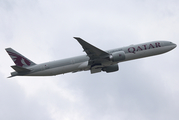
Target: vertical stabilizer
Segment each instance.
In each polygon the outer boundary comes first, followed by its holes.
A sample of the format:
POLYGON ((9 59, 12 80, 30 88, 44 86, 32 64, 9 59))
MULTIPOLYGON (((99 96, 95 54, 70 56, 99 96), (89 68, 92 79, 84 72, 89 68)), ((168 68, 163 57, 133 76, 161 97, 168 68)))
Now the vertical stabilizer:
POLYGON ((11 48, 7 48, 5 49, 9 55, 16 65, 17 66, 24 67, 26 67, 31 66, 36 64, 30 60, 22 55, 11 48))

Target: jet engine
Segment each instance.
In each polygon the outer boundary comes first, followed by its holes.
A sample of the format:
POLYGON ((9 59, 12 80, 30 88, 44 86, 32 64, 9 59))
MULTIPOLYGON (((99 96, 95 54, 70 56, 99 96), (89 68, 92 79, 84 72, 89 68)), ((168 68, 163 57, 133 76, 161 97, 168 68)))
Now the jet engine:
POLYGON ((113 64, 115 65, 111 65, 103 68, 102 70, 108 72, 106 73, 114 72, 119 70, 118 64, 113 64))
POLYGON ((120 52, 115 52, 110 55, 110 60, 114 62, 119 62, 125 60, 125 52, 123 51, 118 51, 120 52))

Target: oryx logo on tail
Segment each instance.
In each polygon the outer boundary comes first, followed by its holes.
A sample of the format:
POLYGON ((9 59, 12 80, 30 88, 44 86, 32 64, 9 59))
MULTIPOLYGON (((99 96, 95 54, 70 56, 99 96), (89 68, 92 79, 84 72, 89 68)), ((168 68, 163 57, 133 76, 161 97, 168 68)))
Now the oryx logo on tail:
POLYGON ((7 51, 10 56, 13 60, 16 65, 19 66, 23 67, 25 65, 26 66, 30 66, 30 61, 29 61, 25 58, 17 54, 7 51))
POLYGON ((35 63, 31 61, 22 55, 11 48, 7 48, 6 50, 9 55, 16 65, 21 67, 25 67, 33 65, 35 65, 35 63))

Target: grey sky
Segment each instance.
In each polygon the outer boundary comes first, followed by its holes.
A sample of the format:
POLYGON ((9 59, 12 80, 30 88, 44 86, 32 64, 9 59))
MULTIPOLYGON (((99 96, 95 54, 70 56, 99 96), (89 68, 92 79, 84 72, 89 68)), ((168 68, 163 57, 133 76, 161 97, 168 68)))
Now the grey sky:
POLYGON ((152 120, 179 120, 179 77, 178 72, 179 50, 177 48, 165 54, 157 56, 121 63, 120 64, 120 71, 108 74, 104 73, 99 73, 91 75, 89 71, 72 74, 72 73, 50 77, 17 77, 10 79, 7 78, 12 70, 10 66, 14 64, 4 49, 10 47, 16 50, 33 61, 39 63, 85 54, 82 48, 79 44, 73 37, 78 35, 90 43, 104 50, 156 40, 169 40, 179 45, 178 35, 179 27, 179 2, 175 0, 152 0, 148 1, 144 0, 129 0, 125 1, 113 0, 84 1, 80 0, 64 1, 52 0, 54 1, 40 0, 23 1, 19 0, 0 0, 0 53, 1 57, 0 70, 0 120, 18 120, 31 119, 38 120, 40 119, 55 120, 132 120, 137 119, 152 120))

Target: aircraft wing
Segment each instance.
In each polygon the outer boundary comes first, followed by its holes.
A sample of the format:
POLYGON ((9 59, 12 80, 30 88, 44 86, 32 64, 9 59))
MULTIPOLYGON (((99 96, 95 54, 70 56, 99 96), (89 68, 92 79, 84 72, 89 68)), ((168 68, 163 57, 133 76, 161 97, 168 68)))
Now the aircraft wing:
POLYGON ((108 53, 90 44, 82 39, 78 37, 74 37, 81 45, 82 46, 84 50, 90 58, 91 60, 103 58, 107 57, 110 55, 108 53))

